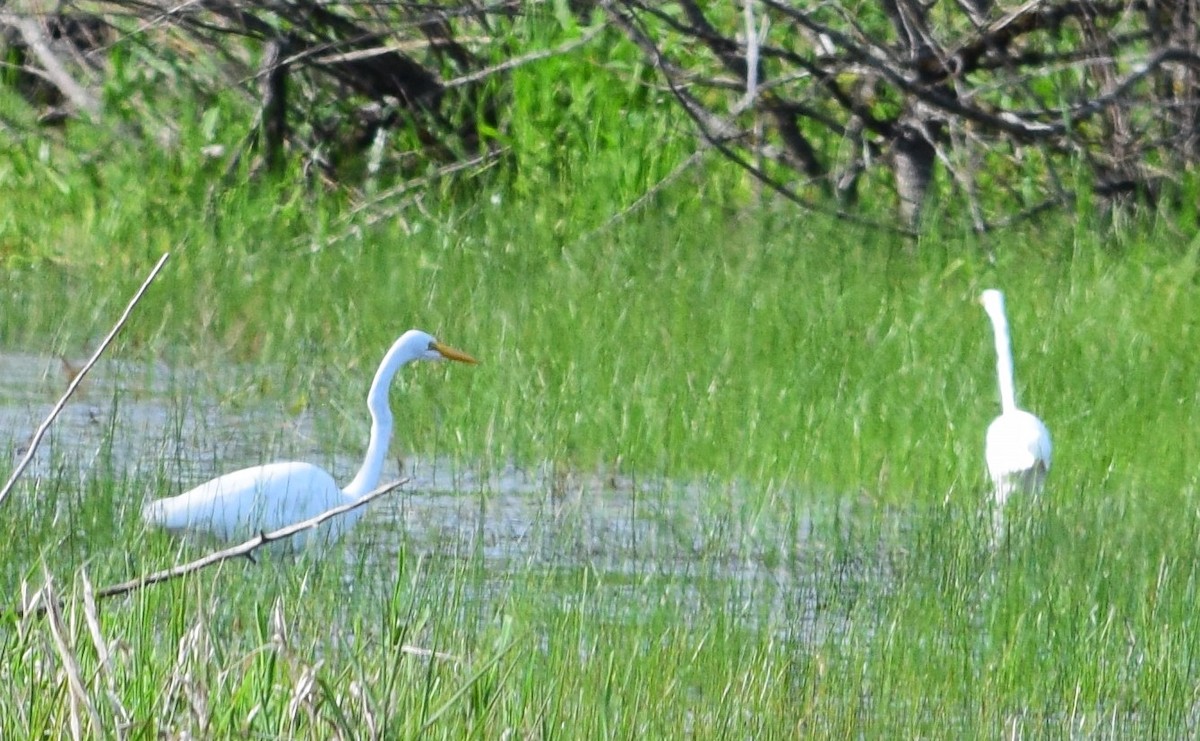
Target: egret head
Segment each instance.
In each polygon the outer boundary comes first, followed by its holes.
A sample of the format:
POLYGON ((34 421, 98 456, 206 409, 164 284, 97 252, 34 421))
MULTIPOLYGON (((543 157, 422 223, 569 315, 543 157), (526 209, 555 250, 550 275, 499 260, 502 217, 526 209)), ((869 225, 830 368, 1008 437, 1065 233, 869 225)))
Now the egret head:
POLYGON ((443 344, 430 334, 419 330, 409 330, 398 340, 396 344, 404 346, 413 359, 434 361, 449 360, 470 364, 478 364, 477 360, 468 354, 443 344))
POLYGON ((989 314, 998 314, 1003 315, 1005 311, 1004 295, 1001 291, 994 289, 986 289, 982 294, 979 300, 982 305, 989 314))

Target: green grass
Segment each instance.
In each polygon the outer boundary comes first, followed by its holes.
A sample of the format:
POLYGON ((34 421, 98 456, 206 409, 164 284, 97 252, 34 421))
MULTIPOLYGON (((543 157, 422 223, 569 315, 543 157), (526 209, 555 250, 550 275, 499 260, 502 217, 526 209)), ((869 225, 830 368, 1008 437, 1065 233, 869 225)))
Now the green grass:
MULTIPOLYGON (((948 238, 904 248, 818 224, 793 232, 771 219, 697 230, 693 221, 638 219, 585 246, 548 247, 533 224, 498 210, 405 242, 402 260, 382 235, 374 248, 294 259, 227 254, 230 275, 260 265, 259 278, 275 286, 237 332, 218 332, 255 291, 190 289, 181 278, 202 255, 182 253, 157 291, 159 306, 191 306, 216 318, 193 337, 183 318, 144 310, 114 353, 194 366, 200 380, 168 393, 168 406, 208 398, 230 413, 267 404, 281 419, 307 409, 325 451, 361 452, 363 388, 385 342, 408 323, 424 325, 485 360, 479 368, 411 368, 395 393, 403 449, 493 470, 509 459, 587 473, 600 466, 645 478, 647 505, 626 515, 661 520, 662 538, 638 555, 602 541, 573 551, 574 522, 536 526, 562 548, 560 561, 517 554, 496 561, 474 542, 403 544, 395 562, 360 567, 348 585, 331 564, 236 564, 104 606, 99 617, 104 639, 120 649, 104 672, 75 599, 64 618, 97 715, 111 729, 121 705, 139 730, 300 736, 363 733, 570 736, 695 735, 927 735, 996 734, 1170 735, 1192 725, 1196 668, 1196 449, 1195 246, 1161 247, 1164 223, 1099 244, 1089 231, 1051 225, 1057 245, 978 244, 948 238), (995 553, 988 547, 981 454, 982 431, 997 409, 989 329, 975 296, 991 284, 1008 290, 1021 400, 1049 423, 1057 448, 1045 500, 1015 516, 1013 539, 995 553), (429 660, 399 652, 403 643, 453 654, 458 660, 429 660), (653 483, 663 477, 704 487, 699 497, 653 483)), ((141 535, 135 512, 145 492, 179 479, 178 462, 160 461, 131 477, 104 470, 80 484, 70 468, 7 505, 6 520, 32 524, 33 536, 6 546, 7 584, 42 584, 45 562, 63 593, 78 595, 80 565, 99 584, 177 560, 170 542, 141 535), (76 515, 69 530, 36 505, 37 497, 69 497, 76 515)), ((0 727, 23 734, 68 727, 71 699, 46 623, 9 627, 5 680, 16 692, 0 727)), ((40 332, 51 341, 98 334, 100 326, 45 325, 10 340, 30 347, 40 332)), ((28 276, 32 315, 49 317, 56 294, 28 276)), ((111 310, 123 295, 94 270, 98 287, 76 286, 111 310)), ((296 444, 270 430, 263 451, 296 444)), ((487 490, 462 492, 487 511, 487 490)))
MULTIPOLYGON (((2 581, 12 602, 51 579, 63 603, 60 639, 45 619, 7 617, 0 633, 0 737, 85 733, 112 734, 127 719, 130 736, 407 737, 746 737, 1181 736, 1195 733, 1200 628, 1195 615, 1199 420, 1198 243, 1188 217, 1160 214, 1103 224, 1055 219, 984 240, 942 223, 913 244, 767 203, 755 205, 741 176, 708 159, 665 186, 640 208, 607 222, 689 155, 681 122, 603 108, 627 78, 599 73, 568 86, 572 115, 504 133, 529 166, 477 179, 464 189, 430 187, 422 207, 372 226, 341 194, 316 194, 281 181, 213 187, 214 173, 182 154, 147 153, 71 129, 62 143, 16 142, 0 176, 14 206, 0 216, 0 346, 78 358, 93 348, 160 252, 174 257, 104 362, 127 362, 119 382, 99 383, 78 404, 98 407, 108 445, 90 467, 69 454, 3 505, 2 581), (90 629, 82 583, 109 584, 198 553, 141 529, 136 516, 143 499, 261 456, 310 455, 323 464, 361 454, 366 428, 362 396, 384 348, 411 325, 480 357, 481 366, 406 368, 393 394, 400 452, 479 472, 546 465, 562 475, 531 494, 510 495, 487 484, 463 488, 457 521, 384 523, 327 558, 235 563, 102 604, 90 629), (1007 290, 1021 402, 1048 422, 1056 449, 1046 496, 1013 512, 1011 539, 993 551, 985 502, 982 433, 998 408, 989 324, 975 299, 985 286, 1007 290), (169 421, 132 462, 118 453, 133 434, 113 407, 149 404, 169 421), (633 141, 656 141, 654 156, 631 158, 576 119, 624 120, 633 141), (487 529, 513 514, 509 496, 534 513, 497 556, 487 529), (439 660, 404 652, 404 645, 450 654, 439 660), (72 690, 64 667, 78 663, 82 687, 72 690), (112 149, 105 159, 84 156, 98 141, 112 149)), ((518 104, 545 111, 536 78, 513 83, 518 104)), ((0 433, 18 442, 37 421, 0 433)))

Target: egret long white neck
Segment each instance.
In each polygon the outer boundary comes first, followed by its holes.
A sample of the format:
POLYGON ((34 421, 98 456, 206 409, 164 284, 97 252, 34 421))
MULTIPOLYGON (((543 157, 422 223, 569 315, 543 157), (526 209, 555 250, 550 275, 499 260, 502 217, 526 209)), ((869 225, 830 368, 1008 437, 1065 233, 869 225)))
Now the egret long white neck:
POLYGON ((992 322, 997 360, 997 373, 1002 409, 1005 414, 1017 410, 1016 396, 1015 391, 1013 361, 1008 323, 1002 310, 988 310, 992 322))
POLYGON ((356 498, 361 497, 378 486, 393 429, 393 418, 389 403, 389 389, 392 380, 398 369, 415 358, 397 341, 385 356, 374 378, 368 394, 367 404, 372 420, 369 443, 363 464, 353 480, 343 488, 343 493, 356 498))

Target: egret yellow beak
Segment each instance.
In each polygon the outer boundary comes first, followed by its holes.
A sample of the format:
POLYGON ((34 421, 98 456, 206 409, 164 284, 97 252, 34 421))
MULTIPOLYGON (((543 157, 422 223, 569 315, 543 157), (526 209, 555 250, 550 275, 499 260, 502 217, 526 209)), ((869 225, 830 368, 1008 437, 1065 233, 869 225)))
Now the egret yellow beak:
POLYGON ((446 359, 469 364, 478 364, 477 360, 468 354, 445 345, 439 342, 433 342, 432 347, 446 359))

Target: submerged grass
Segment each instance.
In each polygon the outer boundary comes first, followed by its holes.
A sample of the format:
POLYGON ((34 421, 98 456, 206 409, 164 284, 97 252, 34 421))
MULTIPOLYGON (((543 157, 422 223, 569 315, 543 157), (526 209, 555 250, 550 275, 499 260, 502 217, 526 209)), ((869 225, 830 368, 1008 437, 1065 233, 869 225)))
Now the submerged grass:
MULTIPOLYGON (((1197 725, 1197 430, 1198 240, 1168 214, 1129 224, 1047 223, 984 240, 943 228, 910 245, 822 218, 730 201, 737 177, 705 160, 616 222, 605 221, 687 157, 677 121, 630 117, 624 123, 659 146, 646 158, 612 157, 615 146, 567 128, 535 151, 536 126, 508 133, 536 155, 515 180, 482 181, 476 194, 429 192, 421 210, 369 226, 340 199, 272 182, 216 189, 205 166, 169 155, 115 150, 110 160, 81 157, 79 148, 20 142, 0 170, 14 203, 0 221, 0 339, 5 347, 76 356, 91 348, 161 250, 175 257, 109 356, 132 364, 142 380, 92 391, 108 444, 87 464, 66 456, 28 480, 4 509, 0 569, 12 601, 47 584, 62 601, 59 621, 6 616, 2 636, 0 736, 62 735, 341 737, 860 736, 1193 736, 1197 725), (512 494, 486 481, 459 493, 478 519, 442 534, 425 521, 375 520, 381 544, 357 539, 322 557, 232 564, 91 608, 84 589, 159 568, 191 552, 137 524, 140 502, 261 454, 360 455, 366 428, 362 397, 382 350, 407 327, 421 326, 484 360, 478 368, 412 368, 397 385, 398 452, 481 472, 546 465, 566 474, 596 474, 594 483, 512 494), (1048 422, 1056 447, 1048 492, 1012 514, 1009 540, 991 548, 982 463, 982 433, 998 406, 989 326, 975 299, 985 286, 1007 290, 1021 402, 1048 422), (154 395, 167 432, 130 459, 115 410, 154 395), (505 498, 544 498, 549 515, 513 522, 518 534, 498 557, 486 522, 505 515, 505 498), (588 531, 588 506, 609 505, 629 528, 588 531), (197 409, 256 413, 244 427, 209 427, 197 409), (308 420, 315 441, 296 441, 296 420, 308 420)), ((570 104, 589 112, 620 85, 598 73, 592 88, 574 88, 570 104)), ((517 80, 518 99, 539 107, 537 80, 517 80)), ((25 430, 0 430, 16 444, 25 430)))

